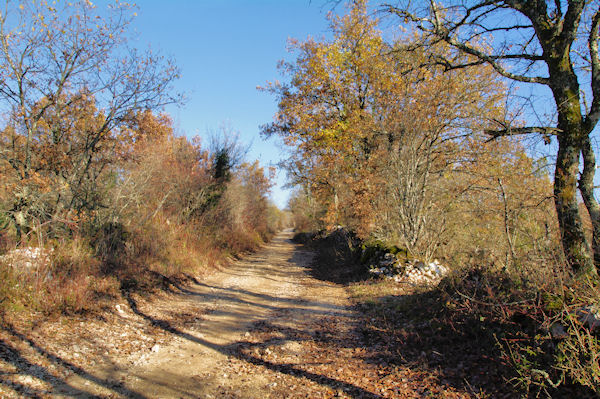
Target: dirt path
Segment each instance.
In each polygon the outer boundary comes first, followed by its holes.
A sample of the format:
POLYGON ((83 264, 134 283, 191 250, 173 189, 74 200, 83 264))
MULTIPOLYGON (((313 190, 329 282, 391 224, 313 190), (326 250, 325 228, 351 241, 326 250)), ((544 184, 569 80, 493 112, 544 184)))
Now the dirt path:
MULTIPOLYGON (((88 395, 120 397, 167 398, 218 398, 223 397, 264 398, 278 392, 278 380, 292 377, 293 373, 270 370, 260 358, 277 350, 286 352, 293 357, 303 350, 298 333, 302 327, 327 317, 348 319, 351 314, 347 307, 347 295, 342 287, 316 280, 308 275, 306 267, 312 255, 299 249, 290 240, 292 231, 284 231, 261 251, 235 263, 226 269, 185 288, 186 296, 172 306, 180 307, 173 312, 186 308, 200 309, 201 313, 194 322, 178 328, 161 318, 154 316, 151 309, 142 309, 133 304, 134 312, 170 333, 171 337, 166 346, 154 345, 151 351, 143 354, 130 365, 118 365, 118 361, 113 362, 113 366, 92 371, 100 381, 119 381, 119 388, 116 393, 114 387, 96 383, 77 373, 67 379, 60 397, 82 397, 88 395), (277 325, 278 335, 275 339, 269 337, 268 347, 257 340, 256 327, 277 325), (253 346, 255 352, 249 355, 242 352, 243 346, 253 346), (295 333, 287 337, 285 331, 295 333)), ((169 311, 163 309, 163 316, 169 311)))
POLYGON ((483 395, 462 383, 462 367, 455 366, 459 380, 448 378, 449 372, 433 361, 444 355, 442 346, 428 352, 419 337, 424 327, 413 326, 408 319, 401 329, 402 337, 390 336, 387 314, 357 312, 350 305, 347 288, 311 277, 309 265, 313 255, 291 241, 291 230, 279 235, 261 251, 245 258, 210 276, 184 283, 169 281, 170 292, 147 298, 133 295, 113 309, 94 316, 66 317, 30 325, 24 322, 6 322, 0 326, 0 398, 363 398, 475 398, 483 395), (411 347, 402 347, 403 342, 410 342, 411 347))

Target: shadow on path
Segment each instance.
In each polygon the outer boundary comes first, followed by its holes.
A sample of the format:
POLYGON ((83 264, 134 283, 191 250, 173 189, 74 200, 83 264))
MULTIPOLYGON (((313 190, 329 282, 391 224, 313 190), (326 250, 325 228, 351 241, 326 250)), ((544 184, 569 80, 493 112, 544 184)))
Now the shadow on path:
MULTIPOLYGON (((49 391, 39 390, 10 379, 8 373, 0 374, 0 385, 18 393, 24 397, 36 398, 41 397, 46 397, 51 394, 66 394, 89 398, 101 398, 88 392, 68 384, 64 379, 54 376, 47 368, 31 363, 22 352, 12 344, 4 340, 0 340, 0 359, 14 366, 17 371, 12 376, 26 376, 46 382, 53 388, 49 391)), ((48 351, 32 339, 15 330, 13 326, 4 322, 1 329, 20 342, 26 344, 38 354, 56 366, 70 371, 88 381, 96 384, 127 398, 146 399, 144 396, 123 386, 120 382, 101 378, 48 351)))
MULTIPOLYGON (((227 345, 219 345, 180 330, 172 326, 168 321, 155 318, 141 311, 134 300, 128 295, 128 302, 133 312, 142 317, 155 326, 159 327, 172 334, 189 341, 206 347, 228 356, 232 356, 240 360, 257 365, 263 366, 268 369, 278 372, 297 377, 303 377, 322 385, 328 386, 333 389, 342 389, 348 394, 354 397, 368 399, 381 398, 381 396, 350 383, 323 375, 306 371, 292 364, 282 364, 266 361, 256 356, 250 355, 247 350, 243 352, 239 350, 240 346, 247 347, 259 347, 266 343, 252 344, 244 341, 240 341, 227 345)), ((311 335, 306 331, 295 329, 288 329, 283 337, 278 338, 278 340, 285 341, 301 341, 301 336, 311 335)), ((303 312, 312 310, 301 308, 306 302, 297 300, 295 311, 303 312)), ((273 307, 273 311, 281 310, 273 307)))

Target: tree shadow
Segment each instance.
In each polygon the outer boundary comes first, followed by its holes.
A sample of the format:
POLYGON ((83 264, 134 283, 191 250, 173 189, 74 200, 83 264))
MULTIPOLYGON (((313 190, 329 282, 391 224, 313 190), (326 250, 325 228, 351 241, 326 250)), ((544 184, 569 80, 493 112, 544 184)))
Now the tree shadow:
POLYGON ((360 319, 358 328, 366 344, 379 349, 376 354, 377 358, 372 360, 394 365, 408 367, 418 370, 425 370, 438 376, 439 381, 456 389, 478 395, 484 392, 495 397, 518 397, 520 392, 507 383, 507 377, 514 376, 510 369, 500 361, 495 335, 501 333, 501 326, 463 321, 458 323, 445 317, 441 310, 438 297, 433 292, 422 292, 408 295, 391 295, 380 297, 374 302, 365 302, 356 304, 364 316, 360 319))
MULTIPOLYGON (((361 263, 359 258, 354 250, 352 245, 358 244, 349 242, 343 237, 344 232, 340 232, 333 237, 319 238, 296 242, 303 252, 314 252, 314 256, 308 264, 308 271, 311 276, 318 280, 345 285, 350 283, 364 281, 370 278, 367 267, 361 263)), ((293 261, 302 256, 300 252, 295 252, 290 260, 293 261)))
MULTIPOLYGON (((0 356, 3 361, 13 366, 17 370, 11 375, 0 375, 0 385, 23 396, 32 398, 45 397, 52 394, 66 394, 84 397, 95 398, 101 397, 75 387, 62 378, 55 376, 48 368, 32 363, 13 343, 0 339, 0 356), (16 383, 7 377, 16 377, 17 375, 30 377, 34 379, 38 379, 50 385, 51 390, 43 390, 37 389, 23 383, 16 383)), ((127 388, 119 381, 113 381, 99 377, 47 350, 39 343, 16 330, 11 324, 4 322, 0 325, 1 329, 17 342, 28 345, 33 351, 55 366, 63 370, 67 370, 88 381, 125 397, 141 399, 146 397, 127 388)))
MULTIPOLYGON (((124 289, 122 293, 132 311, 151 325, 175 336, 245 362, 285 375, 304 379, 335 390, 340 389, 353 398, 382 398, 377 391, 332 373, 310 370, 296 363, 267 358, 256 351, 285 342, 305 343, 312 340, 334 352, 345 349, 369 349, 361 353, 360 360, 367 366, 388 368, 395 366, 416 369, 435 376, 440 385, 475 394, 480 391, 496 397, 516 397, 520 394, 504 381, 508 373, 506 366, 495 361, 493 334, 498 327, 486 325, 487 331, 476 324, 450 324, 437 311, 440 298, 431 292, 379 297, 375 303, 358 303, 355 315, 340 306, 333 306, 317 299, 282 298, 237 287, 220 287, 203 282, 191 277, 187 279, 191 284, 162 276, 172 292, 197 297, 201 303, 224 302, 259 308, 272 315, 293 310, 298 320, 307 319, 340 318, 350 324, 352 339, 343 341, 338 332, 319 327, 319 323, 292 327, 273 326, 277 333, 275 337, 253 342, 241 339, 234 343, 222 345, 183 330, 170 320, 154 316, 142 309, 132 294, 124 289), (358 315, 356 320, 349 319, 358 315)), ((33 364, 10 342, 0 341, 0 357, 13 365, 19 374, 32 376, 48 383, 52 391, 30 389, 29 397, 42 397, 66 389, 74 395, 96 397, 56 377, 47 369, 33 364)), ((125 397, 140 398, 144 396, 119 382, 97 376, 45 349, 43 345, 18 332, 10 324, 2 328, 15 339, 30 346, 33 350, 55 365, 69 370, 84 379, 125 397)), ((352 281, 340 273, 331 273, 332 264, 315 274, 314 269, 320 266, 315 262, 307 269, 323 281, 338 283, 352 281)), ((295 252, 286 261, 300 265, 306 265, 306 248, 295 252)), ((28 387, 8 383, 8 376, 0 375, 0 383, 10 389, 25 393, 28 387)), ((252 328, 268 327, 264 318, 257 321, 252 328)), ((236 326, 240 333, 248 327, 236 326)))
MULTIPOLYGON (((241 340, 229 345, 219 345, 179 329, 167 320, 157 318, 141 310, 133 297, 124 292, 132 311, 153 325, 179 337, 243 361, 264 367, 272 371, 309 380, 332 389, 340 389, 355 398, 378 398, 383 396, 373 391, 331 375, 307 370, 296 364, 270 360, 256 354, 255 349, 267 347, 277 342, 301 342, 309 340, 319 341, 324 346, 333 348, 351 345, 355 348, 368 348, 361 360, 377 368, 382 364, 417 369, 434 376, 441 386, 452 387, 463 392, 473 392, 480 390, 514 397, 517 392, 508 387, 503 377, 505 371, 501 366, 485 357, 485 351, 477 351, 484 346, 468 345, 471 340, 481 340, 477 334, 470 336, 460 333, 460 329, 440 331, 432 314, 424 314, 420 319, 402 318, 395 320, 389 317, 398 311, 396 304, 397 297, 381 298, 393 306, 373 309, 359 309, 363 312, 351 333, 358 338, 342 343, 325 331, 278 327, 275 341, 270 340, 254 343, 241 340)), ((183 293, 201 297, 203 301, 216 301, 235 302, 263 308, 271 313, 284 312, 293 307, 296 317, 300 319, 303 312, 313 317, 350 317, 343 307, 332 308, 320 301, 280 298, 235 287, 220 287, 195 280, 194 284, 204 289, 204 293, 182 285, 177 288, 183 293), (269 302, 267 306, 259 301, 269 302)), ((426 307, 431 298, 426 294, 416 294, 410 297, 415 309, 426 307)), ((306 265, 306 253, 296 252, 287 261, 306 265)), ((321 272, 322 281, 340 282, 338 273, 334 277, 321 272)))
POLYGON ((501 345, 505 338, 518 339, 519 335, 511 335, 520 328, 513 323, 508 323, 467 313, 451 314, 443 305, 443 296, 438 289, 403 295, 386 295, 370 301, 357 303, 357 307, 363 315, 360 319, 358 329, 369 347, 378 348, 370 361, 430 371, 437 374, 440 382, 477 396, 486 395, 502 398, 524 397, 591 398, 598 397, 589 388, 565 382, 557 388, 543 388, 533 384, 526 390, 519 383, 520 377, 509 362, 501 345))
MULTIPOLYGON (((506 381, 514 376, 514 372, 500 360, 496 336, 502 332, 502 326, 475 320, 464 320, 456 323, 443 312, 443 294, 436 290, 422 291, 409 289, 400 295, 383 295, 376 292, 354 300, 358 317, 356 331, 365 346, 372 349, 365 359, 367 363, 382 364, 419 370, 435 377, 439 383, 477 396, 485 392, 496 397, 518 397, 521 392, 506 381)), ((312 275, 321 280, 349 286, 358 284, 368 292, 375 290, 380 281, 372 278, 343 239, 333 238, 310 240, 305 245, 317 253, 315 259, 309 266, 312 275)))
MULTIPOLYGON (((136 302, 130 295, 126 295, 128 303, 134 313, 143 318, 153 325, 181 338, 214 350, 228 356, 232 356, 240 360, 257 365, 259 365, 273 371, 297 377, 304 378, 311 380, 321 385, 328 386, 333 389, 342 389, 347 393, 357 398, 373 399, 383 397, 354 384, 324 375, 307 371, 293 364, 283 364, 267 361, 257 356, 251 354, 251 351, 241 350, 243 348, 247 349, 260 347, 269 344, 269 342, 264 342, 256 344, 252 344, 245 341, 240 341, 227 345, 222 345, 214 343, 181 330, 168 321, 163 319, 156 318, 140 310, 136 302)), ((281 341, 294 341, 299 342, 310 336, 309 332, 296 329, 288 329, 283 336, 277 339, 281 341)), ((283 311, 284 309, 273 307, 271 312, 283 311)), ((302 305, 303 301, 298 301, 298 305, 302 305)))

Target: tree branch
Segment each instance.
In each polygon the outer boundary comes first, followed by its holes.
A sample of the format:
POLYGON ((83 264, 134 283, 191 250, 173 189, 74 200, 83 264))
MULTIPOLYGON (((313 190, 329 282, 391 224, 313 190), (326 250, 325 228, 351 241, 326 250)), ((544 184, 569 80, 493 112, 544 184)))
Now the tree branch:
POLYGON ((516 127, 512 127, 505 122, 496 120, 495 122, 505 127, 497 130, 491 129, 487 129, 483 132, 491 137, 488 140, 488 142, 500 137, 520 135, 534 134, 541 134, 544 138, 544 140, 548 145, 550 141, 550 136, 556 136, 562 131, 556 127, 536 126, 516 127))
MULTIPOLYGON (((450 35, 450 30, 441 23, 441 19, 435 2, 432 0, 430 1, 431 7, 433 28, 430 33, 440 38, 452 46, 465 53, 475 57, 487 63, 502 76, 514 80, 529 83, 549 84, 549 78, 538 76, 526 76, 513 73, 509 71, 498 62, 499 60, 516 58, 512 55, 505 56, 501 55, 490 55, 472 46, 461 42, 450 35)), ((453 31, 460 25, 456 24, 453 28, 453 31)))
MULTIPOLYGON (((489 6, 494 6, 498 2, 489 0, 480 2, 472 7, 466 9, 464 17, 458 22, 449 27, 444 25, 437 5, 434 0, 430 0, 430 18, 423 18, 411 13, 388 4, 384 5, 388 12, 392 13, 408 21, 415 23, 419 29, 436 39, 443 41, 462 52, 481 60, 483 62, 469 62, 465 65, 453 63, 449 60, 445 60, 442 64, 447 68, 452 69, 460 69, 468 66, 479 65, 483 63, 487 63, 498 73, 502 76, 516 81, 549 85, 549 77, 541 76, 528 76, 512 72, 499 63, 503 60, 518 60, 522 59, 535 62, 544 60, 542 55, 525 53, 521 54, 487 54, 483 51, 471 45, 461 42, 451 34, 462 26, 469 25, 477 25, 473 19, 469 20, 474 10, 489 6)), ((523 5, 514 1, 513 7, 518 10, 517 5, 523 5)), ((524 29, 527 25, 514 25, 524 29)), ((474 16, 476 20, 482 16, 474 16)))
POLYGON ((582 0, 570 0, 568 3, 568 7, 563 20, 559 22, 560 30, 559 34, 561 43, 563 47, 562 50, 571 44, 575 39, 577 34, 579 23, 583 9, 585 5, 586 1, 582 0))

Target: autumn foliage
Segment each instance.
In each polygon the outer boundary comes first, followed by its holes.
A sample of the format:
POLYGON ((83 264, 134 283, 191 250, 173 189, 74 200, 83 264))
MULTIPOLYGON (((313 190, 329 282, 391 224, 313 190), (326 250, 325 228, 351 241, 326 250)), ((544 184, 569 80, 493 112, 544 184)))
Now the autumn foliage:
POLYGON ((460 263, 477 251, 493 252, 493 257, 506 266, 513 265, 536 245, 552 245, 554 224, 548 216, 551 188, 547 174, 538 170, 519 140, 503 139, 488 142, 482 133, 492 121, 505 113, 505 87, 490 68, 448 71, 427 62, 437 54, 452 54, 442 43, 426 48, 414 48, 411 43, 419 38, 412 34, 395 41, 386 41, 377 26, 379 22, 368 15, 365 2, 355 2, 346 15, 331 18, 332 40, 291 41, 292 49, 297 56, 295 62, 283 62, 280 68, 290 83, 270 83, 263 88, 278 97, 279 109, 272 123, 262 127, 266 136, 279 136, 292 150, 286 165, 292 179, 302 187, 291 202, 298 219, 309 216, 315 221, 304 220, 301 224, 322 227, 341 225, 354 229, 361 238, 381 240, 406 248, 416 256, 452 258, 460 263), (543 233, 532 226, 547 225, 543 233))
POLYGON ((180 95, 173 90, 172 83, 179 75, 172 61, 150 51, 142 52, 128 45, 128 29, 135 14, 130 4, 117 2, 104 11, 87 1, 53 4, 34 1, 20 4, 8 2, 0 14, 0 102, 4 116, 0 136, 0 254, 15 252, 15 248, 41 247, 46 257, 32 269, 5 258, 0 263, 0 312, 18 309, 76 312, 97 306, 99 299, 117 296, 124 290, 152 290, 174 276, 202 274, 230 256, 255 249, 279 229, 279 210, 268 201, 272 172, 233 153, 236 135, 229 130, 220 133, 224 140, 215 140, 216 146, 175 134, 170 117, 160 111, 164 105, 180 102, 180 95))
MULTIPOLYGON (((302 231, 321 230, 315 237, 329 237, 315 246, 321 254, 319 268, 334 269, 331 274, 360 276, 360 261, 355 254, 367 248, 394 248, 424 261, 439 260, 453 269, 453 274, 428 295, 435 297, 443 322, 457 334, 488 333, 493 326, 503 325, 502 332, 489 339, 490 353, 517 373, 511 382, 529 392, 550 392, 563 382, 567 386, 575 380, 595 390, 600 390, 597 366, 587 361, 598 353, 594 329, 575 320, 584 305, 597 307, 599 297, 589 285, 597 287, 597 282, 578 282, 564 247, 564 226, 560 227, 555 208, 555 184, 546 158, 534 159, 529 143, 516 134, 497 134, 498 121, 515 118, 507 96, 510 90, 493 65, 444 40, 444 31, 436 31, 438 40, 427 40, 418 29, 382 34, 379 21, 370 15, 365 1, 350 2, 346 15, 330 17, 332 38, 290 42, 294 59, 279 64, 286 81, 267 83, 264 88, 278 100, 278 110, 272 122, 262 127, 264 136, 280 138, 292 154, 284 163, 297 188, 288 204, 297 228, 302 231), (559 324, 569 331, 559 339, 549 330, 559 324), (353 240, 336 240, 342 231, 353 240), (569 360, 575 352, 582 360, 569 360)), ((392 313, 400 317, 408 295, 391 295, 382 302, 367 300, 384 309, 385 328, 393 337, 392 313)), ((375 290, 384 283, 364 282, 354 288, 372 291, 372 298, 384 297, 375 290)), ((594 216, 592 212, 587 234, 590 241, 594 216)), ((407 291, 400 284, 393 291, 407 291)), ((402 347, 402 337, 398 337, 397 347, 402 347)))

